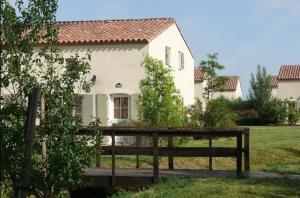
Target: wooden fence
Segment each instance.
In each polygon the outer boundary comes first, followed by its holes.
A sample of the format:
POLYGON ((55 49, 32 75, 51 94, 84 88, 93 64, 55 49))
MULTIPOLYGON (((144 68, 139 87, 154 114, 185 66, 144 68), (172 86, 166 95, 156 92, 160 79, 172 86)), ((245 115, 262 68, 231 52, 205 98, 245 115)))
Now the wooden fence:
MULTIPOLYGON (((229 128, 225 129, 219 128, 202 128, 198 129, 182 128, 162 128, 156 129, 134 128, 126 128, 104 127, 102 130, 104 136, 111 136, 111 145, 101 147, 102 151, 102 155, 112 155, 111 180, 111 185, 115 187, 116 179, 116 155, 136 155, 136 168, 140 168, 139 159, 139 155, 144 155, 153 156, 153 182, 156 183, 159 178, 159 156, 168 157, 168 169, 174 169, 173 157, 209 157, 209 169, 212 170, 212 157, 236 157, 236 175, 241 177, 242 171, 242 164, 244 160, 244 171, 250 171, 250 157, 249 153, 250 149, 249 140, 249 134, 250 132, 248 128, 229 128), (175 137, 189 137, 204 138, 208 139, 209 143, 207 147, 174 147, 173 142, 175 137), (233 147, 214 147, 213 142, 214 138, 236 138, 236 145, 233 147), (136 138, 136 144, 133 146, 126 146, 116 145, 116 136, 132 136, 136 138), (138 140, 142 137, 150 137, 152 140, 152 146, 141 145, 138 140), (164 137, 168 139, 167 146, 160 147, 159 140, 164 137)), ((100 167, 100 151, 96 157, 96 167, 100 167)), ((89 130, 82 129, 79 134, 84 135, 90 134, 89 130)))

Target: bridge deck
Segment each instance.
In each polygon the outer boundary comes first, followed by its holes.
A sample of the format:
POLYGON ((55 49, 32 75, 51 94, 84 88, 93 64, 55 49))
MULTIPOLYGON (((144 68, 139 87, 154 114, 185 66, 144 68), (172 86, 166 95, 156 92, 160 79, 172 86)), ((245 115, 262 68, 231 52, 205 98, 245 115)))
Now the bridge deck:
MULTIPOLYGON (((124 188, 136 188, 147 187, 153 183, 153 169, 115 169, 115 185, 124 188)), ((163 180, 169 177, 173 176, 189 178, 215 177, 236 177, 236 171, 212 170, 199 170, 183 169, 179 169, 171 170, 161 169, 159 172, 159 179, 163 180)), ((86 178, 89 180, 89 187, 107 187, 111 186, 112 170, 107 168, 88 168, 84 170, 86 178)))

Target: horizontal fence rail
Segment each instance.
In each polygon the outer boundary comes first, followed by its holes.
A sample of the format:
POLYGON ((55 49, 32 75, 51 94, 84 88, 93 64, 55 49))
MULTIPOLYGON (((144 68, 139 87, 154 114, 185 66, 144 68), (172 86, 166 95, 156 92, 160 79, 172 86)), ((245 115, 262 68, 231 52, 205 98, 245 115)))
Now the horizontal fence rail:
MULTIPOLYGON (((209 157, 209 169, 212 170, 212 157, 236 157, 236 172, 237 176, 241 176, 242 172, 242 163, 244 160, 244 171, 250 171, 250 132, 249 128, 202 128, 198 129, 182 128, 158 128, 154 129, 144 128, 130 128, 108 127, 103 127, 101 130, 103 136, 110 136, 112 141, 111 145, 105 145, 101 146, 102 155, 112 155, 112 170, 111 185, 114 186, 116 181, 115 167, 116 155, 132 155, 136 156, 136 168, 140 168, 139 157, 141 155, 153 156, 153 182, 156 183, 159 178, 159 157, 168 157, 168 165, 169 169, 174 169, 173 157, 209 157), (210 141, 207 147, 174 147, 173 142, 173 137, 189 137, 187 136, 199 138, 206 138, 210 141), (213 147, 213 138, 236 138, 236 143, 235 147, 213 147), (128 146, 116 145, 116 136, 131 136, 135 137, 135 146, 128 146), (152 146, 146 146, 141 144, 141 137, 149 137, 152 141, 152 146), (159 145, 159 139, 167 136, 167 144, 163 147, 159 145)), ((89 135, 92 133, 87 129, 81 129, 77 135, 89 135)), ((96 167, 100 167, 100 151, 96 157, 96 167)), ((96 139, 100 142, 100 137, 96 139)))

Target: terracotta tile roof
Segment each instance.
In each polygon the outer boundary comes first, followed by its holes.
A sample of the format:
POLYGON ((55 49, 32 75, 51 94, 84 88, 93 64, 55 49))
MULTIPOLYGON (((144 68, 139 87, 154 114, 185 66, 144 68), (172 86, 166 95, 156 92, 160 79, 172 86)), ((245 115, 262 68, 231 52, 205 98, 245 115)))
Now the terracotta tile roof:
MULTIPOLYGON (((237 85, 239 81, 239 76, 225 76, 223 77, 228 77, 228 79, 223 89, 221 90, 224 91, 235 91, 237 87, 237 85)), ((202 82, 202 79, 204 74, 201 69, 200 67, 195 67, 194 70, 194 81, 197 82, 202 82)))
POLYGON ((278 79, 279 80, 300 80, 300 64, 298 65, 282 65, 279 72, 278 79))
POLYGON ((103 44, 142 43, 148 43, 173 24, 175 23, 175 20, 171 18, 152 18, 148 19, 134 19, 112 20, 83 21, 74 21, 56 22, 59 28, 58 39, 58 43, 62 45, 65 44, 103 44))
POLYGON ((274 88, 278 87, 278 76, 271 75, 270 78, 271 76, 270 83, 272 88, 274 88))
POLYGON ((201 69, 200 67, 195 67, 194 70, 194 81, 197 82, 201 82, 204 74, 201 69))
POLYGON ((234 91, 238 88, 237 87, 239 80, 239 76, 225 76, 229 78, 228 79, 225 85, 226 86, 224 86, 222 91, 234 91))

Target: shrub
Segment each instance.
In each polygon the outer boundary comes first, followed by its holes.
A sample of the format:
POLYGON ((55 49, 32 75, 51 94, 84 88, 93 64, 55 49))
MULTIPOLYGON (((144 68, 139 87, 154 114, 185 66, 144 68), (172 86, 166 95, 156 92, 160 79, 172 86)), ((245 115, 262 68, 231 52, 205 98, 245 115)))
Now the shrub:
POLYGON ((254 108, 254 106, 253 101, 249 100, 243 100, 240 98, 233 100, 229 102, 230 108, 234 111, 250 111, 248 110, 252 111, 254 108))
POLYGON ((189 106, 186 110, 187 114, 186 123, 185 125, 188 127, 201 127, 203 125, 203 121, 201 117, 202 111, 203 113, 202 106, 202 102, 198 99, 197 99, 194 104, 189 106))
POLYGON ((207 108, 204 114, 203 113, 203 118, 206 127, 231 127, 236 125, 235 121, 237 116, 236 115, 229 107, 230 101, 224 98, 225 97, 220 97, 220 98, 213 100, 209 101, 207 104, 207 108))
POLYGON ((285 102, 275 98, 273 98, 268 101, 265 104, 262 108, 258 110, 258 115, 260 119, 262 124, 283 124, 287 116, 287 107, 285 102))
POLYGON ((292 108, 289 108, 288 110, 288 114, 287 118, 288 116, 288 121, 289 125, 297 125, 295 124, 299 121, 300 117, 299 113, 292 108))

